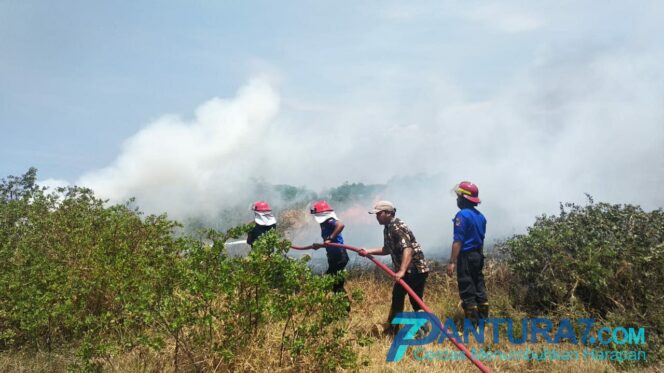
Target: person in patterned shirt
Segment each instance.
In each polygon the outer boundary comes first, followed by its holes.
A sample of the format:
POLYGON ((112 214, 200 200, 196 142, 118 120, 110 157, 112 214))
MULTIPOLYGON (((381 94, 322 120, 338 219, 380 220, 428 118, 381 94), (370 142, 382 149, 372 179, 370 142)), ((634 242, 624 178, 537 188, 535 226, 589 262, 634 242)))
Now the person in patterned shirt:
MULTIPOLYGON (((397 329, 391 323, 393 318, 404 309, 404 303, 406 292, 404 288, 399 285, 398 280, 403 279, 419 297, 423 298, 424 290, 429 271, 422 249, 409 227, 400 219, 395 217, 396 211, 394 204, 388 201, 379 201, 374 207, 370 214, 375 214, 379 224, 384 226, 383 234, 384 238, 384 247, 369 249, 361 249, 359 255, 363 256, 372 255, 391 255, 395 273, 395 283, 392 290, 392 299, 390 311, 388 317, 388 333, 396 333, 397 329)), ((414 311, 419 311, 421 308, 413 298, 409 296, 410 302, 414 311)))

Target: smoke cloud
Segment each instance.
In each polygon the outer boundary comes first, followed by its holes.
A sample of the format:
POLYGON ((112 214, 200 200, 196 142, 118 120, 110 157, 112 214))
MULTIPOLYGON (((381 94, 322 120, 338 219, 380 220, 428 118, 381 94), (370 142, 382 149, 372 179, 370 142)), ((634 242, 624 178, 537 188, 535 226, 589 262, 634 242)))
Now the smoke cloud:
MULTIPOLYGON (((240 88, 234 97, 212 99, 197 107, 191 120, 169 114, 150 123, 124 143, 121 153, 110 166, 83 175, 77 183, 93 188, 99 195, 120 202, 135 196, 140 207, 149 212, 165 212, 178 219, 194 217, 218 218, 220 211, 240 206, 241 221, 251 219, 246 207, 250 201, 266 198, 255 189, 259 183, 287 184, 321 191, 347 181, 387 184, 386 189, 371 200, 337 209, 340 218, 347 221, 346 242, 360 246, 380 245, 383 232, 374 220, 361 214, 377 199, 391 199, 398 207, 398 216, 408 223, 426 250, 441 255, 450 249, 451 220, 457 210, 451 188, 461 180, 471 180, 480 187, 481 209, 488 218, 488 241, 525 231, 538 215, 557 212, 559 202, 584 202, 586 192, 599 201, 640 204, 648 210, 664 206, 664 195, 658 190, 664 179, 664 75, 660 67, 661 56, 623 52, 581 52, 560 50, 543 52, 532 66, 493 96, 479 101, 466 97, 464 90, 441 77, 396 70, 383 80, 326 102, 285 94, 267 77, 256 77, 240 88)), ((297 239, 314 240, 319 234, 314 223, 297 239)))
POLYGON ((77 183, 92 188, 98 194, 116 203, 132 197, 136 197, 137 203, 148 212, 166 212, 179 219, 193 216, 212 217, 223 207, 232 206, 247 188, 262 163, 266 163, 269 155, 261 150, 261 144, 265 139, 263 135, 274 120, 279 108, 279 98, 266 79, 254 78, 238 91, 236 97, 228 100, 215 98, 204 103, 195 110, 194 119, 187 120, 171 115, 162 117, 151 123, 125 142, 121 154, 109 167, 84 175, 77 183))

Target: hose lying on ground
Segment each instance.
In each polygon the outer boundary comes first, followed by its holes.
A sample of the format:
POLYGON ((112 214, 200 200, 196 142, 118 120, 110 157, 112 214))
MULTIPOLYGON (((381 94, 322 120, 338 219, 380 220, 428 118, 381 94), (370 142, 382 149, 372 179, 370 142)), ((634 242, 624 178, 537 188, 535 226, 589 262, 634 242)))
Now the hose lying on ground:
MULTIPOLYGON (((464 353, 467 358, 481 371, 487 373, 491 371, 478 360, 474 358, 471 352, 462 344, 455 339, 445 328, 440 320, 438 320, 440 329, 457 348, 464 353)), ((424 311, 429 313, 433 313, 422 300, 410 287, 403 279, 399 279, 398 283, 404 288, 411 298, 415 300, 424 311)), ((383 263, 377 260, 372 255, 368 255, 365 257, 369 259, 381 269, 394 279, 395 273, 383 263)), ((324 243, 320 246, 325 247, 342 248, 359 253, 361 249, 353 246, 343 244, 331 243, 324 243)), ((292 249, 299 250, 305 250, 314 249, 313 244, 308 246, 291 246, 292 249)))

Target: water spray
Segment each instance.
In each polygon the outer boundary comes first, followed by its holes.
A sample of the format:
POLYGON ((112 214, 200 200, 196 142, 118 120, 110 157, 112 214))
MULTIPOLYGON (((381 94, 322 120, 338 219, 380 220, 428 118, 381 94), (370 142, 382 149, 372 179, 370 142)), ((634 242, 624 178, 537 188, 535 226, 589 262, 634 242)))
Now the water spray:
POLYGON ((247 244, 247 241, 245 240, 239 240, 241 241, 225 242, 224 245, 226 246, 242 244, 247 244))

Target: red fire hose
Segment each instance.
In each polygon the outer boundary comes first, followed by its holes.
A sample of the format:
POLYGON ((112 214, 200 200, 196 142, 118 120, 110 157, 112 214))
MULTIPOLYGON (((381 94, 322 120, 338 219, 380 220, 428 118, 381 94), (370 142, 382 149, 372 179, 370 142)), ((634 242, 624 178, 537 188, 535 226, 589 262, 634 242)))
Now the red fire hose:
MULTIPOLYGON (((441 321, 439 327, 448 338, 459 350, 463 352, 468 359, 482 372, 488 373, 491 371, 478 360, 473 358, 472 353, 462 344, 455 339, 445 328, 441 321)), ((429 313, 433 313, 422 300, 410 287, 403 279, 399 279, 398 283, 404 288, 411 298, 415 300, 424 311, 429 313)), ((393 278, 396 274, 383 263, 377 260, 372 255, 368 255, 365 257, 369 259, 381 269, 393 278)), ((331 243, 324 243, 320 246, 327 247, 343 248, 359 253, 361 249, 350 245, 331 243)), ((307 246, 291 246, 292 249, 299 250, 305 250, 314 249, 313 245, 307 246)))

